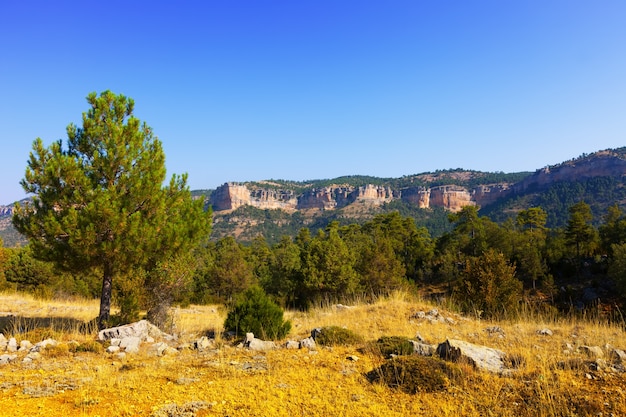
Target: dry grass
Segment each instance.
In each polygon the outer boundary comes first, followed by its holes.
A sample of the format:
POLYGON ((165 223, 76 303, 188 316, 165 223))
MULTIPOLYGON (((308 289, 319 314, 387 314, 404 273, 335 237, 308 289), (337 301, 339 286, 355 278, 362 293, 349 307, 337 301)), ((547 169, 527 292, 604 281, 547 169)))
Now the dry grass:
MULTIPOLYGON (((418 333, 429 343, 439 343, 450 337, 501 349, 524 359, 524 365, 509 378, 462 367, 462 379, 451 383, 444 391, 411 394, 367 381, 366 374, 383 364, 383 357, 361 350, 362 346, 320 348, 315 352, 282 349, 265 353, 251 352, 224 344, 220 350, 206 352, 185 351, 176 356, 152 357, 146 350, 122 360, 106 353, 74 352, 64 347, 43 351, 41 358, 29 364, 18 361, 0 367, 0 415, 93 416, 386 416, 426 415, 449 416, 626 416, 626 378, 624 373, 588 369, 585 356, 574 349, 565 353, 566 343, 575 348, 581 345, 626 347, 624 328, 599 321, 553 320, 530 316, 507 322, 492 322, 463 318, 439 308, 443 316, 454 318, 455 324, 409 318, 417 311, 428 311, 436 306, 399 294, 372 304, 355 305, 350 308, 327 307, 306 313, 288 312, 294 325, 289 339, 306 338, 314 327, 344 326, 362 336, 367 343, 386 335, 413 337, 418 333), (551 336, 539 336, 536 331, 546 327, 555 333, 551 336), (502 331, 489 333, 486 328, 498 325, 502 331)), ((89 321, 97 315, 98 302, 70 301, 41 301, 17 294, 0 294, 0 318, 10 313, 22 317, 60 317, 89 321)), ((192 340, 208 332, 221 330, 226 311, 215 306, 193 306, 175 311, 181 339, 192 340)), ((62 334, 63 343, 92 341, 96 335, 69 331, 62 334)), ((18 341, 25 335, 17 333, 18 341)))

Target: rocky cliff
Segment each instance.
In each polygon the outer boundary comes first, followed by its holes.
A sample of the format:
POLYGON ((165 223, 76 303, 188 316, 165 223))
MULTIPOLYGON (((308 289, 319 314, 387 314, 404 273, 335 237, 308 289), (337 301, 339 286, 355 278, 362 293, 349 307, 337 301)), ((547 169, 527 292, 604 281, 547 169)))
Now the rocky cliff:
POLYGON ((307 209, 330 210, 342 208, 357 202, 378 205, 400 199, 419 208, 441 207, 452 212, 456 212, 469 205, 488 206, 512 194, 522 194, 530 190, 540 191, 559 181, 575 181, 587 178, 604 176, 619 177, 626 175, 626 147, 614 150, 606 150, 587 155, 553 166, 540 169, 516 182, 503 181, 476 185, 469 185, 487 177, 485 173, 459 170, 441 171, 408 177, 404 183, 417 183, 423 185, 396 185, 403 183, 396 181, 395 186, 367 184, 360 186, 342 184, 319 187, 312 185, 301 185, 298 191, 286 188, 281 190, 276 184, 272 184, 273 188, 264 188, 257 183, 241 184, 227 183, 218 188, 211 196, 210 203, 216 212, 231 210, 246 205, 262 208, 281 209, 291 211, 307 209))
POLYGON ((465 206, 491 202, 502 196, 504 191, 509 189, 507 185, 482 186, 475 189, 468 189, 464 187, 452 185, 431 187, 410 187, 395 189, 391 187, 369 184, 359 187, 340 185, 308 189, 297 195, 294 191, 286 190, 264 189, 244 184, 226 183, 215 190, 211 195, 210 202, 215 212, 234 210, 242 206, 247 205, 263 209, 281 209, 289 211, 312 209, 323 210, 331 210, 344 207, 356 202, 378 205, 400 199, 415 205, 420 208, 441 207, 454 212, 458 211, 465 206))
POLYGON ((615 177, 621 177, 626 175, 626 161, 625 156, 616 150, 604 150, 557 165, 540 169, 533 174, 513 186, 513 192, 520 193, 532 188, 535 189, 541 189, 546 187, 553 183, 560 181, 575 181, 587 178, 604 176, 615 177))

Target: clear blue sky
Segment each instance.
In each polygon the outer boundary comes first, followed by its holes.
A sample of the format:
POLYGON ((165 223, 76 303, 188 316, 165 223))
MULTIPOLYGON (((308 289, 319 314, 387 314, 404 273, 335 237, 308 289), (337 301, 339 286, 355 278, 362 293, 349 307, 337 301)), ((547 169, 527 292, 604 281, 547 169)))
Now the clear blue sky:
POLYGON ((168 174, 188 172, 191 189, 214 188, 225 182, 268 179, 307 180, 357 174, 392 177, 449 168, 512 172, 529 171, 601 149, 626 146, 626 1, 454 0, 369 1, 365 0, 203 1, 23 1, 0 2, 0 205, 25 197, 20 185, 33 140, 38 136, 47 144, 66 138, 65 128, 70 122, 79 123, 87 107, 86 94, 108 89, 134 98, 138 117, 152 127, 164 145, 168 174))

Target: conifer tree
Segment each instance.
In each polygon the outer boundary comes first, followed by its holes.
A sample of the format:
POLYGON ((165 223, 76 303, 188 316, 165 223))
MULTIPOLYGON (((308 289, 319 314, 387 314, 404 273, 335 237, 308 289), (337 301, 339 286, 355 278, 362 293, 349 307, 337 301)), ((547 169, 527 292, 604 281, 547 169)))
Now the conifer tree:
POLYGON ((186 173, 181 176, 173 175, 168 186, 163 186, 166 174, 164 154, 161 143, 150 127, 133 116, 134 100, 106 91, 98 95, 92 92, 87 98, 90 108, 82 115, 82 128, 71 123, 67 128, 67 149, 60 140, 46 148, 38 137, 34 142, 24 179, 20 182, 25 191, 34 195, 32 203, 16 206, 13 222, 17 230, 28 237, 34 253, 38 258, 52 261, 68 270, 98 269, 102 275, 102 289, 98 325, 102 329, 109 321, 113 280, 136 268, 142 268, 185 252, 208 235, 210 228, 210 214, 204 211, 202 200, 193 201, 186 180, 186 173))

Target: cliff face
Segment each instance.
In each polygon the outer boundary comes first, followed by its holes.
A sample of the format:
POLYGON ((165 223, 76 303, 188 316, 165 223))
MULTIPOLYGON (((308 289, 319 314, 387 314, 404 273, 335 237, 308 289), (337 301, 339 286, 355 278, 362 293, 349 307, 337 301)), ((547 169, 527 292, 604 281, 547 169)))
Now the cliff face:
POLYGON ((219 211, 234 210, 242 206, 247 205, 253 206, 262 209, 277 209, 292 210, 296 208, 297 204, 297 199, 294 193, 288 190, 280 190, 256 188, 251 190, 244 184, 226 183, 216 189, 211 196, 210 203, 215 211, 219 211))
MULTIPOLYGON (((307 209, 330 210, 341 208, 357 202, 378 205, 399 199, 421 208, 441 207, 452 212, 456 212, 469 205, 487 206, 511 194, 519 194, 531 189, 541 190, 558 181, 574 181, 586 178, 601 176, 620 177, 626 175, 626 152, 602 151, 554 166, 541 169, 516 183, 503 183, 485 184, 473 187, 454 185, 422 186, 395 188, 389 186, 368 184, 364 186, 335 185, 315 188, 306 188, 300 193, 288 190, 282 190, 274 183, 271 188, 264 188, 260 185, 227 183, 218 188, 212 195, 210 201, 215 211, 233 210, 244 205, 248 205, 264 209, 280 209, 291 211, 307 209)), ((443 174, 453 183, 469 183, 473 174, 469 171, 454 171, 445 173, 423 174, 419 176, 421 183, 441 182, 443 174)))
POLYGON ((626 161, 611 151, 603 151, 593 154, 593 156, 567 162, 554 167, 548 167, 538 170, 532 175, 520 182, 514 185, 513 192, 522 192, 532 187, 542 189, 555 182, 562 181, 574 181, 586 178, 602 176, 621 177, 626 175, 626 161))
MULTIPOLYGON (((257 188, 249 188, 245 185, 240 184, 226 183, 215 190, 211 196, 210 202, 215 212, 233 210, 242 206, 247 205, 263 209, 281 209, 289 211, 309 209, 330 210, 344 207, 356 202, 378 205, 400 199, 404 200, 421 208, 442 207, 451 211, 458 211, 466 205, 476 205, 473 195, 479 195, 482 200, 487 201, 491 188, 485 188, 478 194, 459 186, 443 186, 430 188, 418 187, 395 190, 390 187, 369 184, 361 187, 343 186, 333 186, 309 189, 297 196, 293 191, 283 190, 272 190, 257 188)), ((500 189, 493 186, 493 190, 500 189)))

